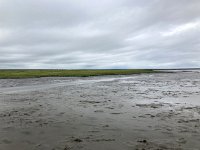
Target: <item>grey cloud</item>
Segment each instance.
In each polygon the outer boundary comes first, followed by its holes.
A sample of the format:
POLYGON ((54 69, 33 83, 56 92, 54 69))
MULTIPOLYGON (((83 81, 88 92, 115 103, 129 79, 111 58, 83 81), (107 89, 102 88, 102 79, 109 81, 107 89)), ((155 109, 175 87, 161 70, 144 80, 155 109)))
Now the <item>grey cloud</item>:
POLYGON ((200 67, 200 0, 175 0, 171 1, 167 0, 140 0, 103 0, 101 1, 93 0, 7 0, 0 0, 0 60, 1 68, 90 68, 164 68, 187 67, 200 67))

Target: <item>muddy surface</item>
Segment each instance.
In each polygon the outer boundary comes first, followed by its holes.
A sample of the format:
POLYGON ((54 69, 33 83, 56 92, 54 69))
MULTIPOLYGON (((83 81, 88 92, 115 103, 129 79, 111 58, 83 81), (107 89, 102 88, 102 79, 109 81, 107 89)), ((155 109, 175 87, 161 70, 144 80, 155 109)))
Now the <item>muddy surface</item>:
POLYGON ((108 76, 84 78, 48 78, 26 79, 0 79, 0 150, 160 150, 164 149, 179 150, 200 150, 200 72, 178 72, 176 73, 149 74, 126 76, 108 76))

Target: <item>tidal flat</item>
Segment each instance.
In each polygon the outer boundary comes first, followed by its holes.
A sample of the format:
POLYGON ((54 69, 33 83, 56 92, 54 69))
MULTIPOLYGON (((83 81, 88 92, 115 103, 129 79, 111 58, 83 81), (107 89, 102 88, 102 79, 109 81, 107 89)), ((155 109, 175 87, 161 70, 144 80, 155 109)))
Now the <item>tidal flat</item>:
POLYGON ((144 150, 200 150, 200 71, 180 71, 171 73, 153 73, 143 74, 106 76, 86 77, 47 77, 35 78, 13 79, 0 79, 0 150, 144 150))

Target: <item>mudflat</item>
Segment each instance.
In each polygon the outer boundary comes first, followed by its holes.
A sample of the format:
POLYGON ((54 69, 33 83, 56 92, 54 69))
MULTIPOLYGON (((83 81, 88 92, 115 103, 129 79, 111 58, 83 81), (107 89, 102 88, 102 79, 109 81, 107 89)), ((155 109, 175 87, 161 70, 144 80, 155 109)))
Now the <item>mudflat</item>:
POLYGON ((153 150, 161 149, 182 150, 200 150, 200 72, 195 71, 189 72, 160 73, 152 74, 131 75, 117 76, 81 77, 51 77, 24 79, 0 79, 0 150, 134 150, 138 149, 153 150))

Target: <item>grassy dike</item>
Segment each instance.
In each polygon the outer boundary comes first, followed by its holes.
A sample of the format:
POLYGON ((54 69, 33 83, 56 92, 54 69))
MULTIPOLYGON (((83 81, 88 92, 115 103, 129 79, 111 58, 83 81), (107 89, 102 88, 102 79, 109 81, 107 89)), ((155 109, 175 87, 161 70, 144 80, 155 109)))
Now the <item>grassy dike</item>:
POLYGON ((117 69, 93 70, 47 70, 43 69, 45 70, 0 70, 0 77, 1 79, 5 79, 12 78, 12 79, 17 78, 30 78, 49 77, 86 77, 93 76, 110 75, 128 75, 132 74, 151 73, 156 73, 159 71, 155 71, 151 69, 117 69))

